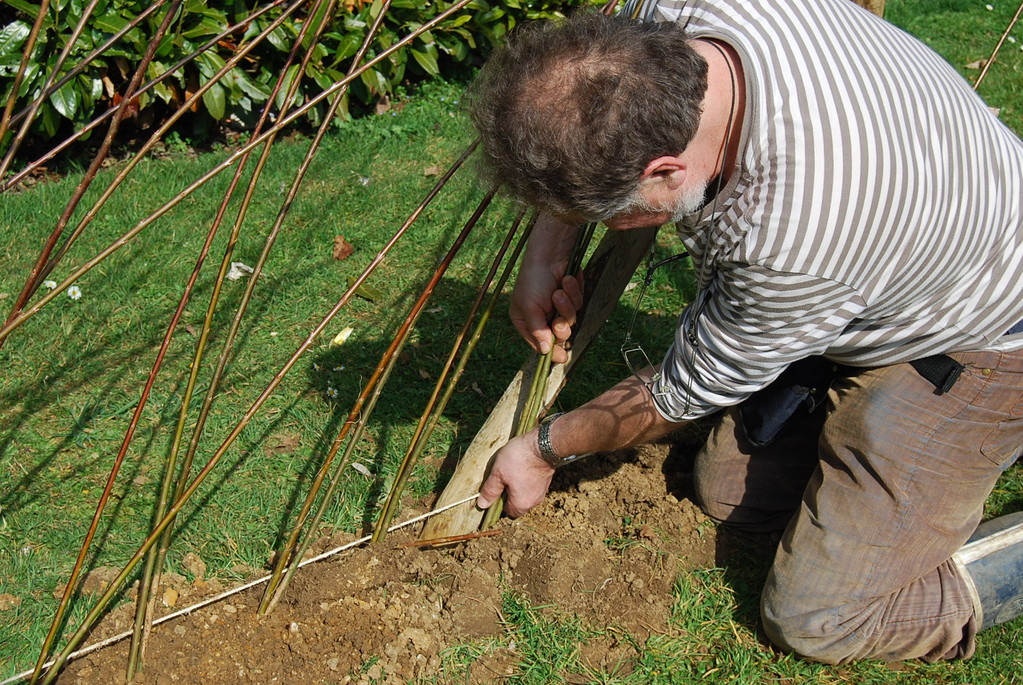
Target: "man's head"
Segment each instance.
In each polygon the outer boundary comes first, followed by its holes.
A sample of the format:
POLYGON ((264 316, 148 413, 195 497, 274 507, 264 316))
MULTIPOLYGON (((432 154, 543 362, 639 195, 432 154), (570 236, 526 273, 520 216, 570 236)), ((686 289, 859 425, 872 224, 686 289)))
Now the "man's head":
POLYGON ((648 23, 581 12, 563 23, 533 25, 517 32, 506 47, 493 55, 470 90, 470 113, 482 141, 488 173, 520 199, 556 214, 594 220, 650 209, 638 194, 640 181, 653 159, 681 153, 696 134, 707 84, 707 62, 688 45, 688 35, 670 23, 648 23))

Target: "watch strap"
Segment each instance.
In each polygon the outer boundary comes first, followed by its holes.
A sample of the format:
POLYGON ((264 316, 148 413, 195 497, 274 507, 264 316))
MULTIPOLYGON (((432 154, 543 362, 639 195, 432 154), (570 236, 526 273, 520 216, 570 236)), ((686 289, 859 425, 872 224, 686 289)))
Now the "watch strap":
POLYGON ((553 447, 550 437, 550 427, 554 420, 564 414, 564 412, 558 412, 544 418, 539 425, 538 432, 537 443, 541 458, 553 468, 557 468, 573 461, 577 459, 579 455, 572 455, 565 457, 559 456, 553 447))

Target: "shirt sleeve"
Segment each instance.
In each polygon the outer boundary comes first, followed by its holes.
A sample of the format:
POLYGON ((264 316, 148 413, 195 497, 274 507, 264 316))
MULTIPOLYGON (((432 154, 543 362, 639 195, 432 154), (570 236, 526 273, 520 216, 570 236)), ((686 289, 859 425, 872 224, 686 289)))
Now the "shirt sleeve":
POLYGON ((824 354, 864 308, 863 300, 855 290, 842 283, 809 275, 778 272, 765 267, 744 265, 722 266, 709 285, 681 315, 673 344, 665 355, 660 374, 650 387, 658 411, 668 420, 685 421, 709 414, 720 408, 734 405, 770 383, 791 363, 808 356, 824 354))

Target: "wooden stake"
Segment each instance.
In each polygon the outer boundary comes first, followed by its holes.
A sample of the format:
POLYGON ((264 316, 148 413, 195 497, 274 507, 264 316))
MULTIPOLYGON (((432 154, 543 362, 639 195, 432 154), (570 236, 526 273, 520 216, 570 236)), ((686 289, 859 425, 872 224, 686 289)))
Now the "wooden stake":
MULTIPOLYGON (((585 270, 584 281, 587 287, 586 302, 574 335, 567 362, 552 368, 543 405, 549 408, 566 383, 568 374, 584 353, 609 316, 636 268, 648 251, 656 234, 656 229, 635 229, 628 231, 607 231, 585 270)), ((513 436, 528 395, 528 382, 524 385, 523 378, 531 378, 538 356, 531 353, 521 369, 517 372, 496 406, 467 449, 436 505, 441 507, 469 496, 479 490, 495 452, 513 436)), ((484 514, 473 502, 468 502, 430 520, 420 535, 423 540, 471 533, 478 529, 484 514)))

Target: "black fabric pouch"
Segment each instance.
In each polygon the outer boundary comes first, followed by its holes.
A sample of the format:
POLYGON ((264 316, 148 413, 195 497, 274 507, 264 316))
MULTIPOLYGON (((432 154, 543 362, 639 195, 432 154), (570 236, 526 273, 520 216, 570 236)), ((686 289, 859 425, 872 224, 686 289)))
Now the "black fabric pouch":
POLYGON ((838 374, 839 368, 835 363, 821 356, 813 356, 794 362, 771 384, 755 393, 740 404, 739 411, 743 427, 750 442, 755 447, 763 447, 774 441, 791 418, 802 409, 808 413, 814 411, 824 399, 831 384, 838 374))

